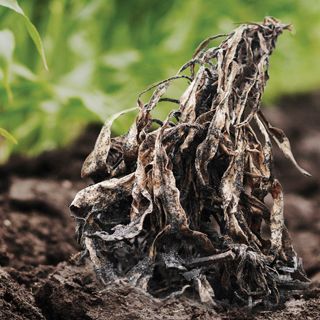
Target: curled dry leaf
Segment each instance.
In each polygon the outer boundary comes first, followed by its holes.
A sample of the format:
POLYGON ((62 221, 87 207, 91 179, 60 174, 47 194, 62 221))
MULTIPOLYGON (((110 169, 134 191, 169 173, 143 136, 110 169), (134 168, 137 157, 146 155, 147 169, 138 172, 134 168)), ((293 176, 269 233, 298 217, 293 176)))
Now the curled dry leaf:
POLYGON ((94 184, 79 192, 71 205, 72 212, 77 221, 79 240, 95 265, 98 274, 105 283, 119 278, 124 279, 158 297, 171 297, 184 294, 216 307, 221 300, 250 306, 276 304, 293 290, 302 290, 308 283, 299 259, 293 249, 283 216, 283 195, 281 185, 273 176, 271 138, 302 173, 307 174, 294 160, 288 139, 282 131, 270 125, 260 110, 260 101, 268 76, 269 58, 274 48, 278 35, 290 27, 272 18, 267 18, 260 24, 245 24, 226 36, 219 46, 207 49, 212 37, 201 43, 191 60, 182 67, 176 75, 149 88, 139 95, 138 102, 139 113, 127 135, 111 138, 111 123, 120 113, 111 118, 102 129, 94 148, 83 165, 82 176, 92 177, 94 184), (178 106, 164 122, 153 118, 152 110, 164 101, 178 106), (191 81, 180 99, 164 96, 172 82, 181 79, 191 81), (154 89, 149 102, 144 103, 141 98, 148 91, 154 89), (272 197, 273 204, 270 209, 264 200, 269 193, 272 197))

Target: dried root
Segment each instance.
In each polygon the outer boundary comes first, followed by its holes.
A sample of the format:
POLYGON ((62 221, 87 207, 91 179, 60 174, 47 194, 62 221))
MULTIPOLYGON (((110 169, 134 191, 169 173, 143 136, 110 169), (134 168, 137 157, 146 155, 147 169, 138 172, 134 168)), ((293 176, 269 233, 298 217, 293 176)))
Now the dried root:
POLYGON ((121 113, 114 116, 103 127, 92 152, 84 162, 81 176, 93 178, 94 184, 79 192, 72 203, 71 209, 77 221, 79 240, 87 251, 104 283, 118 279, 125 279, 158 297, 166 297, 183 293, 199 297, 201 302, 215 305, 220 301, 252 306, 262 303, 266 305, 276 304, 291 291, 304 289, 308 283, 300 261, 293 248, 283 218, 283 193, 279 181, 274 178, 272 167, 272 139, 288 158, 304 175, 310 175, 296 163, 291 151, 289 142, 283 131, 272 126, 266 119, 260 109, 261 97, 268 78, 269 57, 273 51, 278 35, 290 27, 272 18, 266 18, 262 24, 244 24, 227 36, 220 46, 207 49, 208 44, 214 37, 205 40, 197 49, 191 61, 187 62, 175 76, 149 88, 138 97, 139 114, 128 133, 123 136, 111 138, 111 124, 121 113), (178 109, 170 113, 164 122, 153 118, 151 112, 162 100, 178 104, 178 109), (182 78, 191 82, 179 100, 163 97, 172 82, 182 78), (142 103, 142 95, 150 89, 155 89, 148 103, 142 103), (271 195, 274 204, 269 208, 265 201, 266 195, 271 195), (182 74, 190 69, 190 76, 182 74))

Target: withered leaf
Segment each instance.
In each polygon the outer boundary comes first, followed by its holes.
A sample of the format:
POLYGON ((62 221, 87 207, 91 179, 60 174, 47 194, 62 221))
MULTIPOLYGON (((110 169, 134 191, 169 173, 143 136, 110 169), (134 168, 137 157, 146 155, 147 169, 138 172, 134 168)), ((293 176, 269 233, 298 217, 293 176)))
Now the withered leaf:
POLYGON ((274 49, 277 37, 290 26, 268 16, 263 23, 243 24, 226 37, 218 47, 208 48, 209 42, 217 37, 210 37, 201 43, 190 60, 174 76, 149 87, 138 96, 138 114, 128 133, 119 137, 111 138, 111 126, 113 121, 123 113, 116 114, 108 120, 102 129, 93 151, 84 162, 82 176, 91 177, 95 183, 77 194, 71 205, 71 209, 76 220, 79 240, 88 252, 100 278, 105 284, 116 279, 124 279, 157 297, 171 298, 184 294, 197 293, 199 301, 216 307, 219 299, 247 306, 251 308, 259 304, 271 305, 288 296, 288 291, 304 289, 308 281, 291 242, 284 220, 282 187, 272 171, 273 160, 271 138, 275 141, 283 152, 303 174, 308 175, 296 162, 292 154, 289 141, 282 130, 274 127, 266 120, 260 108, 261 99, 268 77, 269 58, 274 49), (173 102, 173 106, 178 108, 170 113, 165 121, 154 118, 151 112, 163 101, 173 102), (165 97, 166 93, 171 84, 180 79, 187 79, 190 83, 181 97, 165 97), (149 90, 154 90, 148 102, 143 102, 142 98, 149 90), (270 209, 266 199, 269 194, 274 201, 270 209))

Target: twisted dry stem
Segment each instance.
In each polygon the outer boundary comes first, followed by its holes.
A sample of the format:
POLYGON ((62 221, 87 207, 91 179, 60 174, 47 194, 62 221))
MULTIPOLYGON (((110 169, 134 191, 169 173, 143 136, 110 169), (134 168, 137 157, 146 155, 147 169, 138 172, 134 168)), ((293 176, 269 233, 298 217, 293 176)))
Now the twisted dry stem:
POLYGON ((217 301, 225 301, 252 306, 260 303, 275 304, 291 290, 300 290, 306 287, 307 281, 300 260, 293 249, 283 217, 283 195, 280 183, 274 177, 272 167, 272 139, 303 175, 308 173, 298 166, 291 152, 289 142, 283 131, 272 126, 266 119, 260 109, 261 97, 268 78, 269 59, 279 34, 290 27, 272 18, 266 18, 262 24, 244 24, 227 36, 220 46, 206 49, 213 37, 201 43, 191 60, 184 65, 175 76, 152 86, 138 96, 139 113, 129 132, 123 136, 111 138, 111 124, 121 113, 112 117, 103 127, 92 152, 84 162, 81 176, 93 178, 94 184, 79 192, 72 203, 71 209, 76 220, 79 239, 94 264, 98 274, 105 283, 118 278, 125 279, 158 297, 166 297, 176 293, 198 296, 202 302, 216 305, 217 301), (163 122, 152 117, 152 110, 164 101, 178 103, 178 108, 163 122), (163 97, 172 82, 182 78, 188 80, 189 85, 179 100, 163 97), (151 89, 155 89, 148 103, 142 103, 142 95, 151 89), (273 203, 270 207, 264 202, 267 195, 271 195, 273 203), (182 74, 190 69, 190 76, 182 74))

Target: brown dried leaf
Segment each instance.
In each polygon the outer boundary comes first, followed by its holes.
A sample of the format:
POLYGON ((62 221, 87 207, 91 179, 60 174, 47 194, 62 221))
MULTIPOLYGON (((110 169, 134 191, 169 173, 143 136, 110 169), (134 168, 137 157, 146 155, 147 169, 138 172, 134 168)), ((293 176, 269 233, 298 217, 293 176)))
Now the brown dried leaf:
POLYGON ((271 136, 284 153, 302 173, 309 174, 299 167, 293 157, 288 139, 281 130, 271 126, 264 117, 260 108, 261 99, 268 76, 269 55, 273 52, 277 36, 289 27, 272 18, 266 18, 262 24, 253 23, 242 25, 229 35, 219 46, 207 49, 208 43, 216 37, 211 37, 202 42, 195 52, 193 58, 182 67, 176 75, 149 87, 138 96, 139 113, 128 134, 111 139, 111 124, 121 113, 110 118, 101 131, 94 149, 83 165, 82 176, 91 176, 95 184, 79 192, 70 207, 77 221, 79 240, 89 254, 103 283, 117 279, 125 279, 158 297, 175 297, 194 289, 201 302, 216 306, 215 290, 220 298, 251 307, 264 303, 268 306, 279 303, 279 297, 286 297, 288 288, 300 289, 305 287, 307 281, 283 221, 283 195, 280 183, 273 177, 271 136), (162 100, 180 104, 179 111, 172 111, 164 122, 154 119, 151 112, 162 100), (164 96, 172 82, 178 79, 186 79, 191 82, 179 99, 164 96), (142 96, 151 89, 155 89, 148 103, 142 102, 142 96), (266 240, 262 230, 263 220, 269 226, 270 236, 266 240), (270 211, 264 201, 269 193, 273 199, 273 205, 270 211), (191 77, 181 73, 190 68, 191 77))

